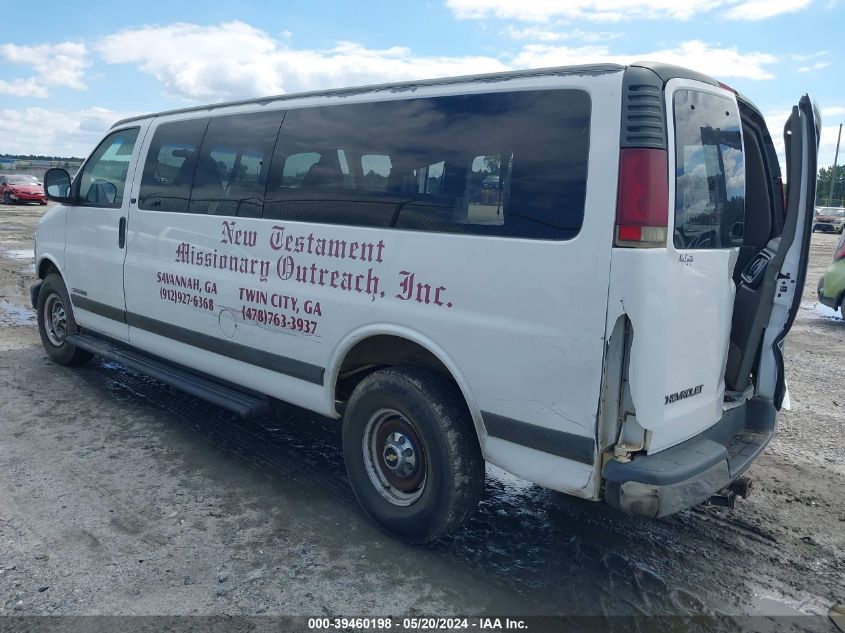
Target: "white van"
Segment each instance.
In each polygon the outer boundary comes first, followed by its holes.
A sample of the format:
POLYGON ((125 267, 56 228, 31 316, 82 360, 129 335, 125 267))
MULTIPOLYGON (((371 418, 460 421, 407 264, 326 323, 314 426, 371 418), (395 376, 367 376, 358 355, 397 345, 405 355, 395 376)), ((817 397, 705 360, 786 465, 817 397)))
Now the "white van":
POLYGON ((694 505, 731 486, 770 440, 784 395, 783 342, 796 314, 804 282, 813 209, 819 116, 806 95, 793 110, 786 127, 787 196, 773 143, 759 110, 731 88, 692 71, 656 63, 568 67, 298 94, 183 109, 118 121, 72 180, 64 169, 47 172, 45 189, 56 205, 40 221, 35 242, 38 278, 31 294, 46 352, 57 363, 76 366, 98 353, 244 415, 257 414, 276 398, 343 421, 343 442, 349 480, 366 513, 387 530, 411 542, 428 542, 457 529, 473 510, 483 490, 485 460, 537 484, 637 514, 658 518, 694 505))

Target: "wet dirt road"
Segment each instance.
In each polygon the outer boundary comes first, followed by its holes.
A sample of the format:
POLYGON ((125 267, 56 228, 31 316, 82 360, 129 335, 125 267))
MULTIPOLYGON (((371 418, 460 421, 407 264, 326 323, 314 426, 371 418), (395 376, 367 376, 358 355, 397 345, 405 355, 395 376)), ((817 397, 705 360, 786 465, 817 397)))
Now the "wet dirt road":
POLYGON ((756 490, 734 510, 703 506, 660 521, 641 520, 533 486, 488 466, 487 490, 479 511, 459 534, 430 548, 413 548, 387 537, 365 519, 345 481, 338 423, 283 404, 259 420, 244 421, 113 364, 96 361, 77 371, 55 366, 43 354, 27 292, 34 277, 31 256, 33 230, 43 207, 0 207, 0 614, 272 614, 339 615, 490 614, 825 614, 833 603, 845 600, 845 461, 840 444, 845 428, 845 321, 814 302, 815 282, 831 258, 835 236, 815 235, 803 308, 786 345, 792 410, 781 414, 776 439, 750 471, 756 490))

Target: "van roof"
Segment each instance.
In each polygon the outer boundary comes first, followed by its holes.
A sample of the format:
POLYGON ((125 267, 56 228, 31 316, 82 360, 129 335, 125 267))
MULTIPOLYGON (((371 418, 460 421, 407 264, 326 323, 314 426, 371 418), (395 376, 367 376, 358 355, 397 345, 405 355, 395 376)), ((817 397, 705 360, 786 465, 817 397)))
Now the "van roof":
MULTIPOLYGON (((229 107, 252 104, 267 105, 271 103, 316 96, 348 96, 388 90, 395 92, 408 91, 423 87, 473 82, 495 82, 524 77, 586 75, 594 76, 625 71, 627 66, 616 64, 591 64, 512 71, 379 84, 286 94, 230 101, 169 110, 130 117, 119 120, 112 125, 111 129, 129 122, 162 116, 193 112, 208 111, 229 107)), ((682 67, 652 62, 638 62, 630 66, 641 67, 653 71, 664 84, 670 79, 680 77, 702 81, 715 85, 719 83, 707 76, 682 67)))

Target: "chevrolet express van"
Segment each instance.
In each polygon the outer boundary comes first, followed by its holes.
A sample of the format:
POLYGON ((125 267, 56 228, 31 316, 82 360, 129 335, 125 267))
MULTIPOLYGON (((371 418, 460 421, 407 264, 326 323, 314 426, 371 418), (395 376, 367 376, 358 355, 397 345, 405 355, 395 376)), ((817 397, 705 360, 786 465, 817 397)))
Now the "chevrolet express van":
POLYGON ((770 440, 785 393, 783 349, 804 285, 813 207, 820 116, 810 97, 803 96, 786 123, 786 192, 772 139, 758 108, 729 87, 696 72, 658 63, 567 67, 297 94, 196 107, 126 119, 116 123, 74 177, 54 168, 46 176, 46 192, 57 204, 42 217, 36 236, 37 283, 31 291, 44 348, 54 362, 73 366, 100 354, 243 415, 257 414, 276 398, 340 420, 348 479, 365 512, 380 525, 409 542, 429 542, 460 527, 482 495, 486 461, 542 486, 645 516, 662 517, 702 502, 733 485, 770 440))

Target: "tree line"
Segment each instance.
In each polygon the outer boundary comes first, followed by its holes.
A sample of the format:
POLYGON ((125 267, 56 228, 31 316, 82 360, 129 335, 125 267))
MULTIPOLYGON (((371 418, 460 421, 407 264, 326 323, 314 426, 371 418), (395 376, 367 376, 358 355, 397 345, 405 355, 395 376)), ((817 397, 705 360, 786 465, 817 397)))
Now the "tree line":
POLYGON ((0 158, 6 159, 23 160, 34 160, 57 161, 63 161, 80 162, 84 159, 76 157, 61 157, 57 156, 35 155, 0 154, 0 158))
POLYGON ((831 180, 834 176, 834 171, 833 166, 827 167, 823 167, 818 170, 816 193, 816 206, 845 206, 845 166, 841 165, 836 167, 835 176, 833 183, 833 194, 831 197, 831 180))

